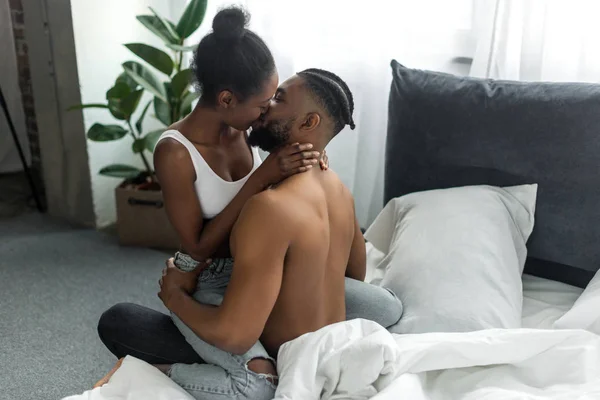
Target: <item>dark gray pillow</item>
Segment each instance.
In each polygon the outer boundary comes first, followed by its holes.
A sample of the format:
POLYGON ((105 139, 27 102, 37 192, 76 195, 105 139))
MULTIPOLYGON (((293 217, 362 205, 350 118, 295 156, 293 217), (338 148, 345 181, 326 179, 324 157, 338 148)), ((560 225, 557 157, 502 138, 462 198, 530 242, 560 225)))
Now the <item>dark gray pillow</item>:
POLYGON ((526 272, 584 287, 600 265, 600 85, 573 83, 531 83, 477 79, 406 68, 394 60, 392 64, 393 78, 390 95, 385 171, 385 200, 417 191, 477 184, 504 186, 534 183, 539 184, 535 228, 528 244, 529 256, 526 272))

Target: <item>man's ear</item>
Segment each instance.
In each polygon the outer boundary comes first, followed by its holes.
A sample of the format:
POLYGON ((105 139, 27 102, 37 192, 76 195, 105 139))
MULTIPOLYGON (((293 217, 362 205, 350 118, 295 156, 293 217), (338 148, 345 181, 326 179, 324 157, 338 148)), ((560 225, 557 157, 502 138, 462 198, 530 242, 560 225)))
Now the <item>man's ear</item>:
POLYGON ((237 103, 237 101, 236 97, 231 91, 227 90, 224 90, 218 93, 217 102, 218 106, 228 109, 234 107, 237 103))
POLYGON ((321 118, 319 114, 314 112, 311 112, 306 115, 300 127, 301 130, 306 131, 311 131, 318 127, 321 121, 321 118))

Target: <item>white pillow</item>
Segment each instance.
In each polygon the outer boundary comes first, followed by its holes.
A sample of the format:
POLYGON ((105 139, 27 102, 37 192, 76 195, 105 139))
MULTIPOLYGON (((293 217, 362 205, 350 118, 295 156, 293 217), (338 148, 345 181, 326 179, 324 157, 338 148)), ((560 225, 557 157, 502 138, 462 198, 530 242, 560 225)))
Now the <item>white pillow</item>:
POLYGON ((523 299, 521 277, 527 253, 526 242, 533 229, 537 184, 502 188, 487 186, 472 186, 413 193, 390 201, 365 234, 368 241, 386 255, 368 276, 375 277, 370 282, 392 289, 404 304, 404 314, 400 321, 389 329, 395 333, 462 332, 491 328, 520 328, 523 299))
POLYGON ((554 323, 554 328, 563 329, 584 329, 600 335, 600 271, 598 271, 577 300, 571 309, 554 323))
POLYGON ((385 257, 385 253, 376 248, 372 243, 366 241, 365 245, 366 249, 366 271, 365 282, 371 282, 380 281, 385 271, 377 269, 377 267, 385 257))

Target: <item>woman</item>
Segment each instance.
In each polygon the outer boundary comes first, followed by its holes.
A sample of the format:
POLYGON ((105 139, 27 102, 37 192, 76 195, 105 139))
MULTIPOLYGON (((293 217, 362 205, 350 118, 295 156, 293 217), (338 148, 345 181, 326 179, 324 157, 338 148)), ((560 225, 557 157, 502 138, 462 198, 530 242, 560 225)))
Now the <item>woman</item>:
MULTIPOLYGON (((193 69, 202 97, 191 114, 175 124, 161 136, 155 151, 155 169, 163 190, 167 213, 181 240, 182 250, 176 254, 176 265, 196 278, 200 274, 194 297, 198 302, 220 305, 233 265, 228 245, 229 234, 244 204, 250 197, 292 174, 304 172, 319 163, 320 154, 311 150, 312 144, 296 144, 271 153, 262 164, 258 152, 247 145, 246 129, 266 111, 278 85, 278 77, 273 57, 264 42, 254 33, 246 28, 248 17, 240 8, 228 8, 219 12, 213 20, 213 31, 202 39, 195 53, 193 69)), ((164 369, 172 379, 198 398, 212 398, 210 393, 217 393, 229 388, 241 398, 273 398, 276 372, 273 361, 259 342, 251 350, 251 361, 237 370, 214 369, 220 358, 213 355, 221 351, 203 342, 174 314, 171 319, 164 314, 133 304, 118 304, 104 313, 98 327, 100 336, 107 347, 119 358, 129 354, 153 364, 168 364, 164 369), (214 376, 214 387, 196 385, 195 377, 214 376), (201 364, 203 358, 214 365, 201 364)), ((400 319, 401 307, 394 295, 380 288, 361 283, 349 283, 346 292, 348 305, 357 304, 356 310, 348 309, 349 316, 373 319, 386 327, 400 319)))

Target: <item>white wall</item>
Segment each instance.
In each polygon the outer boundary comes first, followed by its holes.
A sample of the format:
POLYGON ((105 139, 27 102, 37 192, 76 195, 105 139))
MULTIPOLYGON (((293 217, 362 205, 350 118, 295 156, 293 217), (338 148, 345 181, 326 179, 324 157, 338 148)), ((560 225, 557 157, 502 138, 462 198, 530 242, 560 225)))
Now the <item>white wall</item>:
MULTIPOLYGON (((105 94, 122 70, 121 64, 129 60, 142 61, 122 45, 125 43, 140 42, 163 48, 161 41, 136 20, 136 15, 151 14, 148 7, 152 7, 162 16, 176 22, 185 5, 185 0, 71 0, 79 79, 83 103, 105 103, 105 94), (177 15, 172 15, 176 10, 180 10, 177 15)), ((120 183, 119 179, 100 176, 97 172, 104 166, 114 163, 120 163, 143 167, 140 157, 131 152, 131 138, 127 136, 119 141, 102 143, 88 141, 88 148, 93 195, 97 226, 101 227, 113 223, 116 219, 114 189, 120 183)), ((106 109, 87 109, 83 111, 86 130, 97 122, 105 124, 118 124, 122 122, 113 118, 106 109)), ((153 111, 151 107, 146 117, 144 129, 160 128, 162 124, 152 118, 153 111)), ((140 104, 139 112, 151 96, 146 93, 140 104)), ((157 76, 164 75, 156 71, 157 76)))

